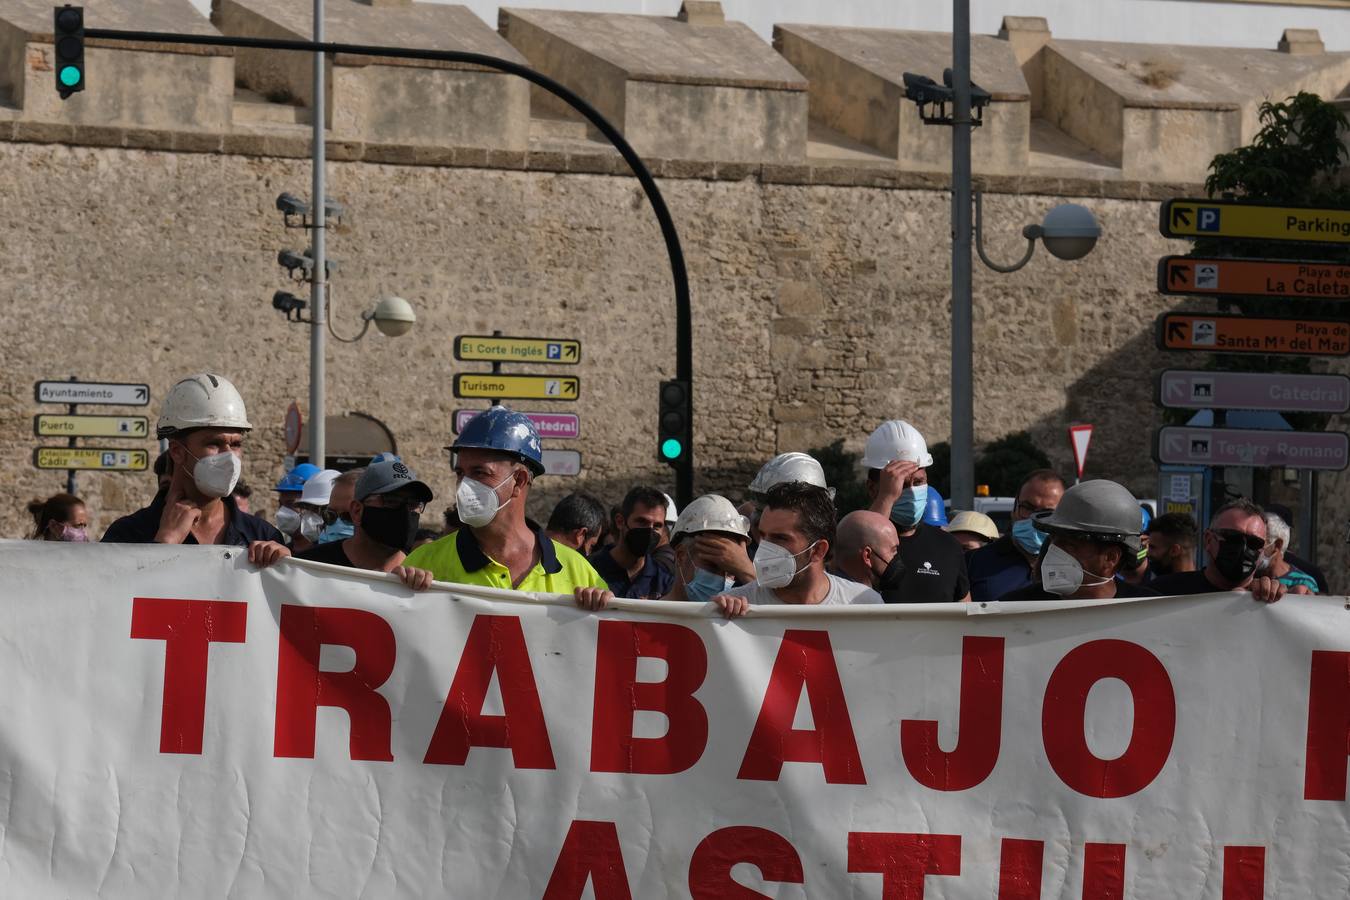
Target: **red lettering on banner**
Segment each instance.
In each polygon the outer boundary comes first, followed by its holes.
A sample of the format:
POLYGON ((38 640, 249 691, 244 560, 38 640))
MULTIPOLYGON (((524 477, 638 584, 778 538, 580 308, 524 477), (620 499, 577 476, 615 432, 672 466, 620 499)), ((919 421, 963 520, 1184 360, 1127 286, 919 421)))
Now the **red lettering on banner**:
POLYGON ((963 640, 957 743, 951 752, 941 750, 938 740, 938 722, 933 720, 906 720, 901 723, 900 740, 903 758, 911 775, 922 785, 939 791, 961 791, 977 786, 989 776, 997 761, 1000 749, 1004 651, 1004 638, 967 636, 963 640))
POLYGON ((1069 652, 1056 667, 1047 684, 1042 713, 1042 725, 1046 756, 1058 776, 1068 787, 1087 796, 1105 798, 1125 797, 1141 790, 1154 780, 1168 759, 1175 733, 1176 711, 1174 691, 1166 670, 1153 654, 1137 644, 1119 640, 1096 640, 1082 645, 1069 652), (1083 729, 1089 691, 1100 679, 1117 678, 1127 685, 1133 697, 1133 725, 1129 745, 1119 759, 1099 760, 1088 747, 1083 729))
POLYGON ((1350 653, 1335 651, 1313 651, 1309 683, 1308 720, 1305 754, 1305 777, 1304 798, 1308 800, 1327 800, 1342 802, 1346 799, 1347 779, 1347 755, 1350 751, 1350 653))
POLYGON ((510 748, 516 769, 555 769, 549 736, 520 621, 516 616, 476 615, 470 629, 461 659, 423 761, 429 764, 463 765, 472 747, 510 748), (494 671, 497 676, 504 710, 501 716, 481 713, 494 671))
POLYGON ((786 630, 771 672, 763 703, 738 774, 738 779, 777 781, 784 762, 808 762, 821 763, 827 784, 866 784, 865 776, 828 633, 822 630, 786 630), (792 729, 792 723, 804 689, 807 694, 815 729, 792 729))
POLYGON ((642 623, 608 620, 599 621, 593 716, 591 772, 617 772, 637 774, 672 774, 684 771, 698 762, 706 745, 709 727, 706 710, 694 696, 707 674, 707 652, 699 635, 688 627, 669 623, 642 623), (635 710, 662 712, 669 722, 666 734, 659 738, 639 738, 632 736, 635 710), (637 682, 638 657, 663 658, 669 670, 664 681, 637 682))
POLYGON ((246 634, 247 602, 178 599, 134 598, 130 637, 134 639, 163 640, 165 644, 164 682, 160 742, 160 753, 200 754, 202 749, 207 688, 209 644, 213 642, 244 643, 246 634))
POLYGON ((578 900, 582 895, 586 885, 590 881, 595 900, 632 900, 615 824, 611 822, 576 820, 571 825, 541 900, 578 900))
POLYGON ((1265 848, 1260 846, 1225 846, 1224 850, 1222 900, 1264 900, 1264 868, 1265 848))
POLYGON ((387 621, 375 613, 354 609, 281 605, 274 749, 275 757, 314 758, 316 709, 324 705, 344 709, 350 717, 349 754, 353 760, 391 761, 391 714, 387 700, 376 691, 391 675, 396 657, 395 636, 387 621), (329 672, 318 669, 322 645, 344 645, 355 651, 355 661, 351 671, 329 672))
POLYGON ((998 900, 1039 900, 1041 892, 1044 841, 1006 838, 1002 840, 999 877, 998 900))
POLYGON ((737 863, 748 863, 757 867, 765 880, 780 883, 804 884, 804 874, 800 858, 791 843, 776 832, 758 827, 738 826, 719 829, 703 839, 695 850, 690 864, 689 885, 692 900, 769 900, 765 895, 745 887, 732 879, 731 870, 737 863))
POLYGON ((1124 894, 1126 846, 1122 844, 1087 843, 1084 848, 1085 856, 1082 900, 1123 900, 1124 894))
POLYGON ((925 875, 960 875, 961 837, 957 835, 849 832, 848 837, 848 855, 847 868, 850 873, 882 873, 882 900, 923 900, 925 875))

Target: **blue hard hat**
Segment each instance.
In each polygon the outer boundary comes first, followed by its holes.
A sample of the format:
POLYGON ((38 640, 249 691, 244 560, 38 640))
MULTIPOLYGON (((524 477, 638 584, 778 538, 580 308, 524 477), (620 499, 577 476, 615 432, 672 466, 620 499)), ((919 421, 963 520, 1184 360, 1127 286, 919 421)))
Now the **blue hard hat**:
POLYGON ((934 526, 945 527, 949 522, 945 507, 944 499, 936 489, 930 485, 927 492, 927 503, 923 514, 922 521, 934 526))
POLYGON ((309 478, 321 471, 318 466, 310 463, 301 463, 293 468, 282 477, 273 490, 280 492, 298 492, 302 491, 305 483, 309 478))
POLYGON ((533 423, 528 416, 504 406, 494 406, 472 418, 465 426, 449 449, 481 449, 492 450, 516 456, 538 476, 545 472, 539 435, 533 423))
POLYGON ((1142 515, 1142 522, 1141 533, 1147 532, 1152 520, 1152 514, 1149 507, 1140 503, 1140 507, 1142 515))

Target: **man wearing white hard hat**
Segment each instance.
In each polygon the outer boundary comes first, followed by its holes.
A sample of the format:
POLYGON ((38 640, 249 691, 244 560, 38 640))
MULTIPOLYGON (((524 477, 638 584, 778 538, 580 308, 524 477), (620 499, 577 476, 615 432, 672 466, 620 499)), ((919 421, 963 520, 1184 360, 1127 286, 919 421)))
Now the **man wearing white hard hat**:
MULTIPOLYGON (((817 460, 805 453, 793 451, 779 454, 762 466, 748 487, 749 498, 738 510, 750 518, 751 540, 748 550, 751 557, 757 548, 758 542, 757 528, 764 497, 773 488, 780 484, 797 482, 808 484, 826 489, 832 500, 835 492, 827 484, 823 468, 817 460)), ((753 580, 752 570, 751 575, 741 582, 753 580)), ((749 556, 745 562, 749 566, 749 556)))
POLYGON ((749 523, 724 496, 710 494, 694 499, 682 512, 671 530, 671 542, 675 553, 676 579, 669 593, 662 600, 705 602, 735 586, 737 574, 718 561, 734 555, 720 545, 735 545, 743 557, 749 538, 749 523))
POLYGON ((861 464, 867 471, 867 486, 871 511, 887 516, 895 526, 900 542, 899 555, 888 580, 892 585, 882 592, 887 602, 919 603, 969 601, 969 584, 963 550, 959 543, 940 528, 922 521, 928 500, 927 468, 933 464, 925 439, 909 422, 891 419, 882 423, 867 439, 861 464))
POLYGON ((335 483, 342 473, 332 469, 324 469, 310 477, 306 482, 294 507, 299 516, 299 525, 292 537, 292 550, 296 553, 304 552, 320 543, 320 536, 330 520, 329 507, 335 483))
POLYGON ((252 427, 247 418, 242 398, 228 378, 203 372, 181 380, 166 395, 157 425, 157 437, 169 440, 167 452, 173 463, 169 486, 157 494, 149 506, 113 522, 102 541, 116 543, 218 544, 249 547, 249 560, 262 566, 288 555, 281 532, 265 520, 239 510, 230 496, 240 478, 245 435, 252 427))

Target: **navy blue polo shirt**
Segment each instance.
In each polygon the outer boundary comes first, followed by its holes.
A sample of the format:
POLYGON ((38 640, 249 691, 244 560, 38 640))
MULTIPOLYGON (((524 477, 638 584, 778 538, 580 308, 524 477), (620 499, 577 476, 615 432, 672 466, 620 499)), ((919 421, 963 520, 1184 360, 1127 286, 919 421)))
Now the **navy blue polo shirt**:
POLYGON ((615 561, 608 548, 592 554, 588 559, 616 597, 635 599, 659 599, 669 593, 674 584, 674 574, 660 567, 651 555, 644 557, 643 568, 631 581, 627 572, 615 561))
POLYGON ((998 600, 1006 594, 1032 585, 1030 564, 1014 544, 1010 535, 1004 535, 991 543, 970 553, 966 558, 972 602, 990 602, 998 600))
MULTIPOLYGON (((166 503, 167 491, 160 491, 149 506, 116 520, 106 531, 101 540, 108 543, 153 543, 158 532, 166 503)), ((264 519, 238 510, 232 498, 227 497, 222 500, 226 507, 227 517, 222 544, 246 547, 254 541, 268 541, 283 542, 284 538, 280 531, 264 519)), ((189 533, 183 544, 198 544, 196 537, 189 533)))

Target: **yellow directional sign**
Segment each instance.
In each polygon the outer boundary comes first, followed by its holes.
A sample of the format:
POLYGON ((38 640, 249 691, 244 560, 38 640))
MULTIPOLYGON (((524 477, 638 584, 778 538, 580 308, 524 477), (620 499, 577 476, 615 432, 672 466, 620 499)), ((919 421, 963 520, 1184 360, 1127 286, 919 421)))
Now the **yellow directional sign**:
POLYGON ((527 374, 513 375, 487 373, 461 373, 454 376, 453 395, 460 398, 510 399, 528 399, 574 401, 579 398, 579 378, 572 376, 562 376, 527 374))
POLYGON ((461 335, 455 338, 454 356, 457 360, 472 361, 565 364, 574 365, 580 362, 581 346, 579 340, 544 338, 461 335))
POLYGON ((99 437, 136 439, 148 437, 148 419, 142 416, 70 415, 42 414, 34 417, 34 432, 39 437, 99 437))
POLYGON ((80 448, 40 447, 33 450, 33 464, 40 469, 63 469, 121 471, 145 471, 149 464, 149 453, 144 450, 130 450, 114 448, 80 448))
POLYGON ((1287 206, 1269 206, 1237 202, 1188 199, 1172 199, 1164 202, 1161 207, 1160 230, 1164 237, 1183 238, 1244 238, 1317 243, 1350 244, 1350 210, 1287 206))

